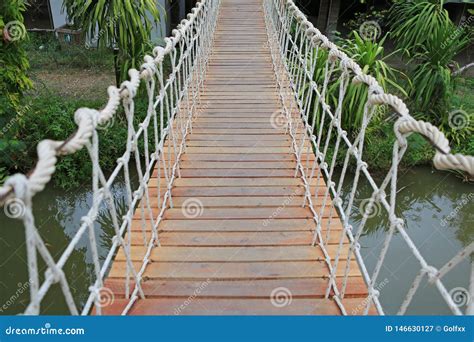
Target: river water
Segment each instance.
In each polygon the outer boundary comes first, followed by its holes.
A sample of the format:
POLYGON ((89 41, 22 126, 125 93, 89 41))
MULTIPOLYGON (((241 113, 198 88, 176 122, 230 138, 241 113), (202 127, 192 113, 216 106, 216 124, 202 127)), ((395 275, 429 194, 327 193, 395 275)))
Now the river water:
MULTIPOLYGON (((397 214, 405 220, 407 232, 429 264, 439 268, 474 239, 474 186, 463 182, 452 174, 435 171, 428 167, 419 167, 400 173, 397 214)), ((86 214, 92 200, 90 192, 84 187, 66 192, 51 187, 34 198, 36 223, 40 232, 53 256, 57 259, 67 245, 79 226, 81 218, 86 214)), ((2 210, 0 217, 0 314, 15 314, 23 312, 29 300, 24 228, 19 222, 5 216, 2 210)), ((379 277, 380 300, 387 314, 395 314, 420 268, 419 264, 400 235, 396 234, 391 242, 387 257, 379 277)), ((82 306, 88 295, 88 287, 93 278, 88 240, 84 239, 79 244, 64 269, 78 307, 82 306)), ((387 230, 386 217, 382 211, 370 219, 361 239, 362 253, 369 272, 373 270, 387 230)), ((407 313, 412 314, 452 314, 435 288, 424 281, 407 313)), ((448 291, 458 288, 467 289, 470 272, 469 261, 464 261, 446 276, 444 282, 448 291)), ((68 314, 59 286, 55 285, 49 292, 42 304, 42 314, 68 314)), ((102 258, 106 255, 113 234, 109 224, 96 225, 96 233, 102 258)), ((362 183, 358 189, 357 199, 370 198, 369 187, 362 183)), ((355 228, 362 217, 356 208, 350 216, 355 228)), ((118 186, 115 191, 117 197, 123 196, 123 189, 118 186)), ((349 191, 349 183, 344 190, 349 191)))

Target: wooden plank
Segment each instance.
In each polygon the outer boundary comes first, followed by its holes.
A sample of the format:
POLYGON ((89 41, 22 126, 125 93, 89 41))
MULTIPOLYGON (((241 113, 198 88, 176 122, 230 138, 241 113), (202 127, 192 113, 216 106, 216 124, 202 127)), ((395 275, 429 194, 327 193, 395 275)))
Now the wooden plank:
MULTIPOLYGON (((234 186, 239 187, 245 187, 249 186, 253 187, 264 186, 297 186, 301 185, 301 180, 298 178, 278 178, 274 177, 260 178, 232 178, 215 178, 214 179, 208 178, 179 178, 174 181, 174 186, 181 187, 189 186, 190 187, 230 187, 234 186)), ((314 179, 311 185, 316 185, 318 179, 314 179)))
MULTIPOLYGON (((245 169, 235 169, 231 168, 225 169, 217 169, 213 170, 192 168, 192 169, 185 168, 181 168, 180 172, 180 176, 184 178, 214 178, 225 177, 254 178, 281 177, 286 178, 295 176, 295 170, 291 169, 245 169)), ((157 177, 158 173, 158 170, 155 170, 152 177, 157 177)), ((298 177, 301 174, 298 172, 298 177)), ((160 174, 163 175, 163 172, 160 174)))
MULTIPOLYGON (((302 207, 305 189, 298 173, 295 178, 296 160, 293 150, 293 141, 284 127, 273 128, 272 115, 281 111, 280 90, 274 73, 261 2, 256 0, 223 0, 204 86, 199 88, 200 100, 180 163, 180 175, 172 185, 173 208, 167 208, 158 227, 160 246, 153 248, 143 278, 142 286, 147 298, 136 300, 129 314, 342 314, 334 300, 325 298, 329 273, 326 255, 333 261, 338 253, 341 257, 335 281, 340 287, 351 247, 335 210, 329 222, 330 198, 322 215, 321 235, 328 238, 325 247, 311 246, 317 224, 309 207, 302 207), (271 292, 278 287, 287 287, 292 293, 292 304, 279 309, 271 304, 271 292), (192 217, 185 213, 187 201, 191 199, 201 205, 203 211, 192 217)), ((114 291, 115 303, 102 309, 105 314, 120 314, 129 301, 125 297, 126 267, 124 249, 120 248, 115 258, 105 285, 114 291)), ((348 284, 343 302, 348 313, 359 314, 367 296, 367 289, 357 264, 351 256, 348 284)), ((131 229, 131 257, 136 269, 140 268, 147 250, 146 243, 151 237, 151 218, 142 219, 139 209, 134 216, 131 229)), ((158 181, 163 196, 166 184, 163 178, 163 166, 159 164, 154 171, 148 189, 153 217, 159 214, 158 181)), ((319 196, 313 199, 314 209, 319 212, 327 189, 323 179, 318 182, 315 176, 310 185, 311 194, 318 192, 319 196)), ((306 136, 304 161, 311 167, 315 159, 310 142, 306 136)), ((300 120, 300 113, 290 99, 285 104, 292 109, 293 120, 300 120)), ((175 163, 172 147, 161 156, 175 163)), ((295 134, 299 143, 307 133, 300 127, 295 134)), ((187 107, 182 103, 179 115, 187 113, 187 107)), ((191 84, 189 90, 194 92, 197 84, 191 84)), ((316 166, 316 175, 321 171, 316 166)))
MULTIPOLYGON (((223 219, 201 220, 188 219, 186 220, 163 220, 158 227, 159 231, 205 231, 209 232, 213 231, 226 232, 251 232, 256 231, 257 226, 259 231, 314 231, 316 225, 313 219, 290 219, 274 218, 270 225, 262 225, 262 219, 230 220, 223 219)), ((334 218, 330 221, 330 231, 338 231, 342 230, 342 225, 340 221, 334 218)), ((132 230, 142 231, 142 217, 132 220, 132 230)), ((326 232, 329 222, 328 218, 322 218, 321 225, 322 232, 326 232)), ((145 225, 145 231, 151 231, 148 218, 146 216, 145 225)))
MULTIPOLYGON (((329 269, 324 261, 293 261, 289 262, 284 261, 280 262, 217 262, 208 263, 158 262, 152 263, 153 267, 147 267, 143 276, 148 279, 171 279, 194 280, 242 280, 306 278, 323 278, 328 276, 329 269)), ((109 278, 123 278, 126 273, 126 263, 115 261, 109 273, 109 278)), ((360 272, 357 266, 356 262, 351 262, 351 267, 349 272, 349 276, 360 276, 360 272)), ((341 277, 345 276, 345 260, 339 264, 336 276, 341 277)), ((134 267, 138 269, 141 263, 134 263, 134 267)))
MULTIPOLYGON (((224 219, 256 219, 261 218, 263 220, 274 217, 285 218, 298 218, 309 219, 313 217, 313 215, 309 208, 295 207, 286 207, 283 206, 275 208, 270 207, 268 208, 226 208, 228 207, 220 208, 213 207, 209 208, 204 208, 198 217, 194 217, 194 219, 207 219, 211 218, 224 219)), ((184 219, 189 218, 189 214, 186 214, 186 210, 181 208, 169 208, 166 212, 164 218, 167 219, 184 219)))
MULTIPOLYGON (((253 299, 270 299, 271 295, 275 288, 284 287, 290 291, 292 298, 323 298, 328 285, 328 279, 316 278, 306 279, 283 279, 275 280, 271 279, 247 281, 211 281, 203 283, 202 281, 162 280, 149 280, 142 282, 142 288, 147 298, 172 298, 187 298, 191 296, 201 298, 227 298, 231 297, 253 299)), ((355 296, 367 296, 367 288, 364 282, 361 278, 351 277, 348 282, 345 295, 346 298, 352 298, 355 296)), ((113 291, 117 299, 125 297, 125 281, 118 279, 110 279, 103 286, 113 291)), ((342 281, 338 279, 338 287, 342 286, 342 281)))
MULTIPOLYGON (((205 262, 234 261, 243 262, 258 261, 262 262, 267 261, 307 261, 312 260, 316 261, 324 259, 324 255, 318 247, 305 246, 303 247, 288 246, 268 247, 224 247, 220 246, 216 247, 177 247, 163 246, 153 250, 150 257, 153 262, 205 262)), ((131 253, 133 260, 138 261, 142 260, 146 252, 146 246, 132 246, 131 253)), ((118 253, 116 259, 118 261, 125 261, 125 256, 122 248, 118 253)))
MULTIPOLYGON (((165 298, 155 299, 150 299, 140 300, 134 304, 130 312, 131 315, 340 315, 341 312, 336 303, 330 299, 293 299, 291 305, 280 307, 275 307, 269 299, 236 299, 232 298, 218 299, 198 299, 192 300, 187 306, 182 298, 165 298)), ((102 308, 103 313, 107 315, 120 315, 129 300, 117 300, 111 305, 102 308)))
MULTIPOLYGON (((313 232, 294 232, 288 231, 284 232, 266 231, 259 231, 256 225, 255 231, 247 232, 166 232, 161 232, 159 235, 160 243, 165 246, 203 246, 207 247, 230 246, 310 246, 313 240, 313 232)), ((143 235, 137 232, 132 234, 131 239, 132 245, 143 245, 143 235)), ((325 244, 339 244, 341 236, 341 231, 336 234, 330 234, 329 239, 325 244)), ((264 226, 264 220, 259 226, 264 226)), ((344 237, 346 243, 348 239, 344 237)))

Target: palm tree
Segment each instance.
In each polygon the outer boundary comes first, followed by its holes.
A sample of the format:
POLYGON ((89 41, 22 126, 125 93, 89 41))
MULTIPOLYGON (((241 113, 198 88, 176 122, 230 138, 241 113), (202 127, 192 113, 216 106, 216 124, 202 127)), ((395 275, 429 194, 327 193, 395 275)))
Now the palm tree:
POLYGON ((123 1, 111 0, 63 0, 63 5, 66 9, 69 20, 81 28, 87 35, 91 44, 100 47, 114 48, 115 64, 117 83, 126 78, 128 69, 138 67, 150 41, 152 25, 159 23, 160 15, 157 5, 156 0, 127 0, 123 1))

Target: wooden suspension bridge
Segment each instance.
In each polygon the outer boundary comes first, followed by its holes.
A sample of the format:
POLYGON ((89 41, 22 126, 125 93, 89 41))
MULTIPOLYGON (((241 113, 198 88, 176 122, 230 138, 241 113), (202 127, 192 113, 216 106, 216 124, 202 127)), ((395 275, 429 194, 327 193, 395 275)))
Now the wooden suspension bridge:
MULTIPOLYGON (((187 136, 185 152, 180 160, 180 177, 175 180, 172 189, 173 207, 167 208, 159 226, 160 246, 153 249, 141 283, 146 298, 136 300, 127 314, 138 315, 302 314, 331 315, 341 314, 340 308, 330 296, 326 299, 330 270, 320 247, 312 246, 315 224, 312 212, 304 203, 305 186, 296 171, 297 162, 286 127, 278 123, 282 106, 269 46, 262 0, 222 0, 206 77, 200 96, 200 107, 193 121, 192 133, 187 136)), ((102 314, 120 314, 129 302, 125 295, 126 263, 123 246, 116 255, 104 286, 113 293, 113 304, 102 307, 102 314)), ((361 314, 357 308, 365 307, 368 291, 357 262, 352 259, 347 289, 342 302, 347 312, 361 314)), ((137 211, 132 224, 131 243, 131 256, 138 268, 146 252, 142 236, 140 215, 137 211)), ((340 220, 332 218, 328 248, 329 257, 334 258, 343 229, 340 220)), ((339 263, 337 277, 343 277, 350 242, 346 239, 340 255, 345 260, 339 263)), ((153 208, 155 217, 158 211, 156 179, 149 180, 149 193, 155 200, 153 208)), ((153 177, 163 177, 157 165, 153 177)), ((314 181, 310 185, 312 192, 318 184, 314 181)), ((299 121, 299 115, 295 109, 294 119, 299 121)), ((310 161, 316 158, 311 150, 310 161)), ((318 185, 325 191, 321 180, 318 185)))

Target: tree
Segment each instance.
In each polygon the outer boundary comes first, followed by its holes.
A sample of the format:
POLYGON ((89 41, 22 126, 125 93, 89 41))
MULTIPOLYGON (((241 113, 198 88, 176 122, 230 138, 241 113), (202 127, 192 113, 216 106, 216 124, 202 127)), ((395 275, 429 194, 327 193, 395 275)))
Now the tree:
POLYGON ((15 167, 15 162, 11 159, 22 149, 23 144, 19 138, 18 128, 23 114, 26 109, 22 104, 23 93, 32 87, 32 83, 26 74, 29 68, 29 64, 26 53, 23 46, 23 42, 27 36, 26 28, 23 23, 23 17, 22 13, 26 10, 26 4, 25 0, 0 1, 0 118, 0 166, 0 182, 3 177, 2 173, 9 169, 15 167))
POLYGON ((337 29, 339 15, 341 3, 341 0, 321 0, 319 9, 319 13, 317 23, 317 27, 322 31, 326 33, 330 38, 334 38, 334 33, 337 29))
POLYGON ((127 71, 131 68, 138 68, 150 42, 152 26, 159 22, 160 14, 155 0, 64 0, 63 5, 66 9, 69 20, 82 29, 87 34, 89 41, 85 44, 114 48, 115 53, 117 84, 127 78, 127 71))

